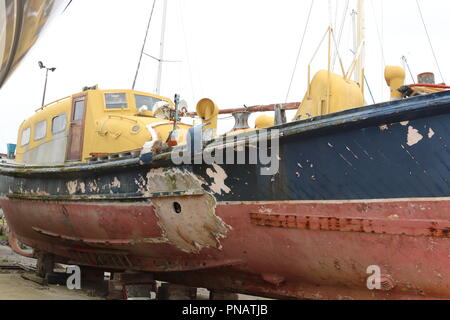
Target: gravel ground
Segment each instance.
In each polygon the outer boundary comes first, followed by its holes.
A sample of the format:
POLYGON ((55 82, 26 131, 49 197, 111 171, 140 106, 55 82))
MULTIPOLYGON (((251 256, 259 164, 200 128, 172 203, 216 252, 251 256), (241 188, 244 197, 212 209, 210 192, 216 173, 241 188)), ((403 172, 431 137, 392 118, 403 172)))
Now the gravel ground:
MULTIPOLYGON (((72 291, 63 286, 51 285, 47 286, 43 286, 28 280, 23 279, 21 276, 22 271, 10 270, 4 270, 0 269, 0 300, 98 300, 99 298, 88 296, 84 291, 72 291)), ((5 246, 0 246, 0 265, 15 264, 19 263, 26 266, 35 266, 36 260, 20 256, 12 252, 10 248, 5 246)))
POLYGON ((42 286, 31 281, 23 279, 20 275, 20 273, 12 273, 0 274, 0 300, 98 300, 98 298, 90 297, 85 293, 78 291, 71 291, 64 287, 60 286, 42 286))

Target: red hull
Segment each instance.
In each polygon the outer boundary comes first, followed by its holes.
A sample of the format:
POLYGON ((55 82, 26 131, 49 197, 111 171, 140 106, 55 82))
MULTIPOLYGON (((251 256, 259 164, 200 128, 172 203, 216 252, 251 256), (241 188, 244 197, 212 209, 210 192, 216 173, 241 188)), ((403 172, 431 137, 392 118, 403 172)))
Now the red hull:
POLYGON ((95 265, 108 269, 127 269, 154 272, 159 279, 213 289, 223 289, 273 297, 319 299, 401 299, 450 298, 450 223, 447 217, 450 210, 450 199, 411 199, 395 201, 353 201, 335 202, 331 201, 263 203, 218 203, 216 213, 224 225, 186 219, 178 225, 172 217, 167 221, 157 215, 153 203, 80 203, 76 202, 56 203, 1 199, 0 204, 4 211, 10 226, 21 242, 40 250, 53 253, 63 262, 82 265, 95 265), (366 283, 368 277, 367 268, 374 265, 379 266, 387 283, 386 290, 368 290, 366 283), (175 228, 167 228, 174 223, 175 228))

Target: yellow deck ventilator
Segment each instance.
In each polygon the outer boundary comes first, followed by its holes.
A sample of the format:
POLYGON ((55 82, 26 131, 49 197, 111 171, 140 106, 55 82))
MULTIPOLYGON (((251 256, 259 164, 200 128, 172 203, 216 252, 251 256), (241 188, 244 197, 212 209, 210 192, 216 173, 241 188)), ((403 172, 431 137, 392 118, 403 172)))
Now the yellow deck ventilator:
POLYGON ((330 73, 325 70, 320 70, 314 77, 310 84, 307 92, 295 116, 295 120, 304 120, 310 118, 360 107, 364 105, 364 98, 360 86, 355 82, 334 73, 330 73), (329 97, 327 97, 328 89, 329 91, 329 97))
POLYGON ((204 98, 199 101, 196 107, 197 114, 201 119, 203 124, 205 125, 203 129, 205 131, 211 129, 212 133, 212 138, 216 137, 217 133, 217 126, 219 110, 218 106, 210 99, 204 98))
POLYGON ((387 84, 390 88, 391 94, 390 93, 391 100, 397 100, 402 98, 402 93, 398 91, 398 89, 405 85, 405 79, 406 77, 405 72, 403 68, 398 66, 386 66, 385 71, 385 79, 387 84))

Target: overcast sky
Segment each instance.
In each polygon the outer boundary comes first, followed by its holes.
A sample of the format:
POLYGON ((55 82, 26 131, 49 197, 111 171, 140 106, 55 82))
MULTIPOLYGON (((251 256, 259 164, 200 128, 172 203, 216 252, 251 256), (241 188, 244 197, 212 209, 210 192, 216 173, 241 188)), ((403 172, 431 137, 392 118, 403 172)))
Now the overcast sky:
MULTIPOLYGON (((179 61, 165 64, 163 75, 162 94, 171 98, 178 92, 188 103, 193 111, 198 100, 204 97, 212 98, 221 108, 225 108, 285 102, 290 80, 311 2, 310 0, 169 0, 167 25, 165 59, 179 61)), ((71 6, 51 26, 0 92, 0 152, 6 151, 6 143, 16 143, 18 125, 41 105, 45 73, 37 66, 40 59, 49 67, 57 67, 56 72, 49 75, 47 102, 81 91, 82 87, 97 84, 103 89, 127 89, 131 88, 153 0, 73 0, 71 6)), ((425 71, 435 72, 437 81, 441 81, 424 29, 415 0, 366 0, 367 45, 366 74, 376 102, 387 101, 389 93, 383 78, 384 65, 401 65, 401 56, 406 55, 414 76, 425 71)), ((315 0, 308 32, 302 50, 289 101, 301 101, 305 93, 307 65, 332 19, 338 31, 344 16, 345 0, 331 0, 331 11, 328 0, 315 0)), ((423 13, 445 80, 450 83, 449 62, 447 58, 450 52, 448 39, 450 2, 446 0, 420 0, 423 13)), ((163 0, 157 0, 146 48, 147 53, 158 57, 163 0)), ((155 91, 157 63, 144 56, 136 89, 151 92, 155 91)), ((356 7, 356 1, 352 0, 346 16, 340 48, 347 69, 351 61, 352 37, 351 10, 356 7)), ((313 72, 327 67, 325 43, 312 66, 313 72)), ((367 92, 366 99, 369 104, 372 100, 367 92)), ((341 68, 336 64, 336 73, 341 68)))

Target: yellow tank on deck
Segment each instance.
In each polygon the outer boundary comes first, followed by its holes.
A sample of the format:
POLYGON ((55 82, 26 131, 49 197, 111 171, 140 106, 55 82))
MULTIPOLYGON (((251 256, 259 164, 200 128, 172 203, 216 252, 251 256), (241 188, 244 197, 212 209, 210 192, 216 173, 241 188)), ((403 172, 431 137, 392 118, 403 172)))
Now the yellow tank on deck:
POLYGON ((273 116, 269 116, 269 115, 264 114, 258 116, 255 121, 255 128, 258 129, 263 129, 267 128, 272 127, 275 125, 275 119, 273 116))
POLYGON ((360 86, 355 82, 336 74, 325 70, 320 70, 314 77, 311 83, 303 101, 296 114, 295 120, 302 120, 314 117, 328 114, 343 111, 360 107, 364 105, 364 97, 360 86))
MULTIPOLYGON (((147 93, 130 90, 99 90, 95 89, 82 92, 56 101, 41 108, 31 117, 23 122, 19 129, 17 145, 16 162, 39 165, 55 165, 62 164, 68 161, 77 161, 86 162, 89 158, 141 149, 146 142, 160 140, 164 143, 173 129, 173 121, 154 117, 153 112, 156 104, 166 104, 173 107, 173 102, 167 98, 147 93)), ((178 128, 179 133, 178 144, 184 144, 191 125, 179 123, 178 128)))

